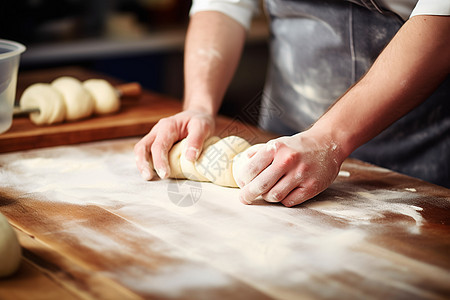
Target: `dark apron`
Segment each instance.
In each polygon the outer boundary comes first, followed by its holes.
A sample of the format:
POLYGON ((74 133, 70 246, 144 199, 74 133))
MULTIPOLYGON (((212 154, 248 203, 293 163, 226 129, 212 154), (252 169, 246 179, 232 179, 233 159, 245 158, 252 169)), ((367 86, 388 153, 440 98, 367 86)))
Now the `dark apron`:
MULTIPOLYGON (((263 95, 260 120, 260 126, 267 130, 286 135, 294 134, 310 127, 326 110, 339 97, 367 71, 379 54, 403 24, 397 15, 382 8, 373 1, 315 0, 294 1, 274 0, 265 0, 266 8, 271 20, 271 38, 270 49, 271 55, 266 84, 263 95)), ((384 167, 450 188, 450 78, 448 78, 431 97, 417 108, 399 120, 374 139, 357 149, 351 156, 384 167)))

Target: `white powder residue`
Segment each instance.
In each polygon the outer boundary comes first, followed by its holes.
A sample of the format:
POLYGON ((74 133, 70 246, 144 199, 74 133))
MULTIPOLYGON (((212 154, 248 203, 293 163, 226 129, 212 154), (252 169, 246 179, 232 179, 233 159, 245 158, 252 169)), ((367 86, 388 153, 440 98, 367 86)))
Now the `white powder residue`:
MULTIPOLYGON (((395 283, 395 278, 412 285, 419 280, 426 281, 426 276, 404 272, 415 260, 399 253, 398 264, 392 265, 388 258, 378 258, 371 250, 371 242, 384 234, 383 226, 393 226, 405 236, 418 234, 425 221, 420 204, 414 201, 421 195, 403 190, 364 189, 347 182, 336 182, 319 197, 298 207, 286 208, 278 204, 269 204, 261 201, 249 206, 239 203, 239 189, 225 188, 209 183, 197 183, 192 205, 185 207, 177 205, 179 197, 173 197, 174 193, 190 193, 190 186, 184 185, 178 186, 176 180, 156 180, 148 182, 141 179, 136 168, 132 148, 137 140, 131 139, 14 153, 0 156, 0 188, 11 189, 22 196, 18 201, 31 201, 37 207, 43 202, 68 203, 81 206, 92 205, 108 212, 122 224, 104 224, 114 227, 104 231, 89 227, 91 223, 65 222, 61 216, 47 215, 39 216, 61 227, 60 231, 46 233, 67 236, 86 248, 106 256, 133 256, 129 264, 102 271, 134 291, 174 298, 187 295, 190 290, 233 287, 232 282, 239 281, 274 298, 294 299, 301 295, 315 295, 319 298, 331 298, 337 294, 345 298, 355 297, 344 284, 332 280, 326 287, 310 284, 313 280, 324 280, 345 275, 360 277, 362 272, 369 270, 363 279, 379 283, 380 289, 402 291, 395 283), (172 261, 158 260, 157 269, 144 266, 155 266, 155 253, 172 261), (390 282, 384 280, 387 271, 392 274, 390 282), (115 234, 128 238, 116 238, 115 234), (130 242, 121 245, 120 240, 130 242), (135 245, 129 241, 140 241, 135 245)), ((430 269, 440 269, 436 265, 430 269)))
POLYGON ((406 191, 412 192, 416 192, 418 191, 414 188, 405 188, 406 191))
POLYGON ((121 278, 124 278, 124 284, 141 293, 145 293, 151 291, 152 294, 160 295, 164 298, 173 298, 175 299, 182 298, 196 289, 204 289, 225 288, 233 283, 231 278, 222 273, 213 270, 204 266, 198 265, 171 265, 159 269, 157 274, 147 272, 141 268, 131 266, 127 269, 125 274, 122 274, 121 278))
POLYGON ((197 54, 199 58, 199 63, 203 62, 203 64, 207 65, 207 63, 208 63, 215 60, 221 61, 223 58, 221 54, 217 49, 213 48, 206 49, 200 48, 202 49, 197 50, 197 54))
MULTIPOLYGON (((408 228, 412 233, 420 233, 420 227, 424 224, 424 220, 422 216, 419 212, 421 208, 410 204, 409 202, 405 203, 405 200, 412 200, 418 196, 414 194, 407 196, 402 191, 380 190, 373 190, 369 191, 361 188, 358 190, 354 188, 350 189, 346 193, 349 197, 340 196, 336 196, 334 200, 319 201, 307 203, 305 206, 309 208, 326 214, 332 216, 343 219, 354 225, 369 225, 373 221, 385 218, 386 214, 395 214, 407 216, 414 221, 408 228)), ((347 185, 342 184, 343 188, 347 185)))
POLYGON ((340 170, 338 174, 338 176, 345 177, 350 177, 350 172, 348 171, 340 170))

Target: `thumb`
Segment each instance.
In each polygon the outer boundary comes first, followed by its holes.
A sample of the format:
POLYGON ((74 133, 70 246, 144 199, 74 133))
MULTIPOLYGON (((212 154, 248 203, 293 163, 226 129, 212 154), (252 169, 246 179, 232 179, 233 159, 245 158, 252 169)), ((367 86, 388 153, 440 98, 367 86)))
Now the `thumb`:
POLYGON ((184 155, 187 160, 192 162, 197 160, 202 150, 205 141, 210 134, 212 130, 212 125, 207 122, 200 120, 192 119, 188 126, 188 134, 186 138, 186 147, 184 153, 184 155))
POLYGON ((202 150, 203 145, 207 135, 201 134, 198 132, 193 132, 188 134, 186 138, 186 146, 184 154, 185 158, 189 161, 193 162, 197 160, 202 150))

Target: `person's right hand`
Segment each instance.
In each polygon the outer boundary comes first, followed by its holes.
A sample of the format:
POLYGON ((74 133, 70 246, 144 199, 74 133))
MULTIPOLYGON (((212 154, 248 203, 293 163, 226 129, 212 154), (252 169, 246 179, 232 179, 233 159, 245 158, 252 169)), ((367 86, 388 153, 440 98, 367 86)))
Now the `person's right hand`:
POLYGON ((195 161, 201 152, 204 141, 213 133, 215 124, 213 116, 203 112, 190 110, 186 110, 170 117, 161 119, 150 131, 146 136, 145 136, 135 145, 134 150, 137 168, 145 180, 150 180, 155 177, 155 169, 158 176, 163 179, 170 176, 170 170, 168 154, 174 143, 187 137, 187 144, 185 156, 189 161, 195 161))

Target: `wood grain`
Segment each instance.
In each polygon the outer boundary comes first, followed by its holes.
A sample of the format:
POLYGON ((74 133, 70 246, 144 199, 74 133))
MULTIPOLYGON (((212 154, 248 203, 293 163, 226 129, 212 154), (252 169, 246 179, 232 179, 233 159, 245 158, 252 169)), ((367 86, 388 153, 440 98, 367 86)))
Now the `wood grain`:
POLYGON ((411 298, 442 299, 449 293, 450 267, 450 190, 354 160, 347 160, 342 168, 343 174, 324 192, 307 203, 290 209, 262 201, 248 207, 238 202, 238 189, 230 189, 207 183, 190 184, 170 180, 142 181, 135 168, 132 153, 136 138, 26 151, 0 155, 0 210, 18 230, 24 253, 23 266, 17 275, 0 282, 0 298, 28 299, 30 294, 17 286, 33 288, 35 281, 52 290, 44 294, 89 299, 198 299, 259 299, 338 298, 411 298), (187 207, 179 207, 169 200, 174 187, 201 190, 200 200, 187 207))
MULTIPOLYGON (((124 106, 122 117, 112 116, 41 128, 32 127, 23 120, 16 122, 11 131, 16 149, 32 149, 0 154, 0 212, 6 216, 18 234, 23 253, 21 269, 14 276, 0 280, 0 299, 286 299, 447 299, 450 292, 450 190, 352 159, 346 160, 336 181, 325 191, 305 204, 290 208, 261 200, 250 206, 239 204, 239 190, 204 183, 170 180, 142 181, 134 165, 133 146, 140 138, 114 138, 145 134, 158 118, 179 110, 179 101, 145 92, 138 112, 132 102, 124 106), (182 207, 170 197, 175 194, 194 195, 200 195, 188 206, 182 207)), ((254 143, 266 141, 274 136, 242 123, 240 119, 218 117, 216 134, 220 136, 239 135, 254 143)), ((44 72, 47 79, 69 73, 82 79, 98 75, 78 68, 44 72)), ((26 80, 34 83, 40 73, 35 73, 26 80)))

